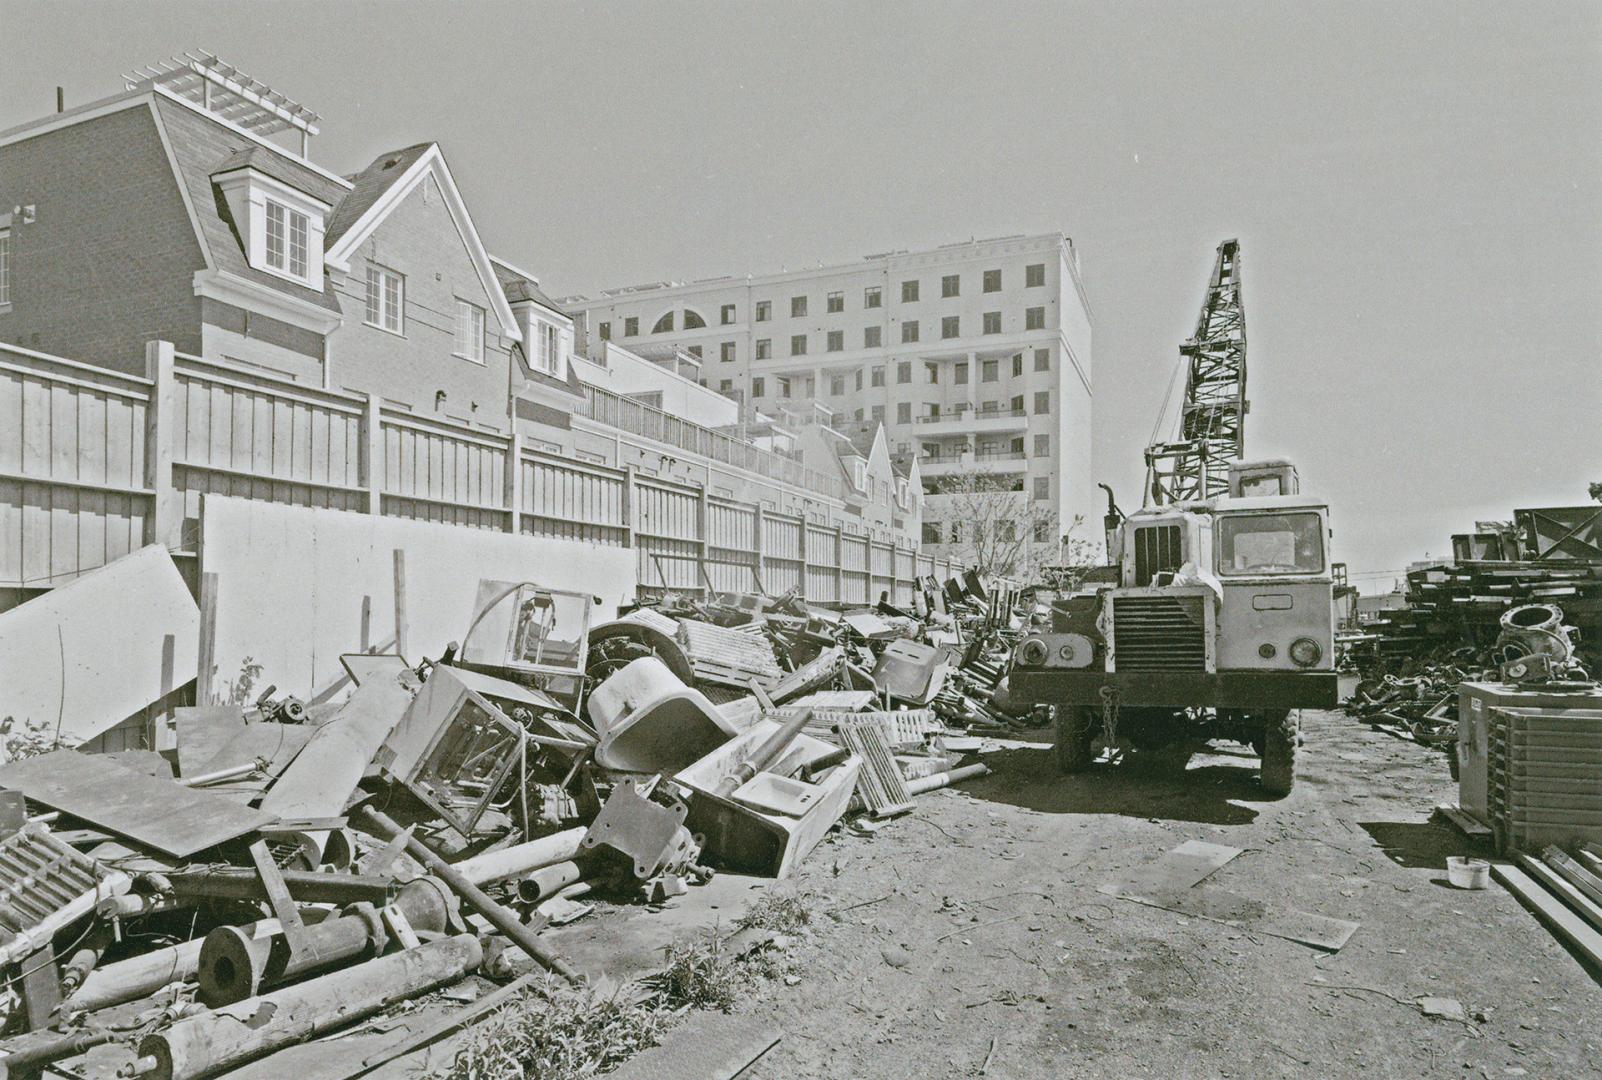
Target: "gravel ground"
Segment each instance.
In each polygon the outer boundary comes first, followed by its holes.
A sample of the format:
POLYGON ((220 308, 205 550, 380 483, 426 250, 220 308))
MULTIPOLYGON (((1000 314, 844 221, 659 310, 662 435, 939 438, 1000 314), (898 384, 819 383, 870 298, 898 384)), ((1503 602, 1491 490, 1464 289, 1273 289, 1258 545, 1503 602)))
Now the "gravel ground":
POLYGON ((1445 881, 1445 856, 1473 852, 1460 832, 1430 820, 1434 804, 1456 799, 1443 756, 1372 731, 1338 712, 1303 712, 1304 742, 1296 791, 1283 801, 1262 800, 1254 757, 1227 742, 1168 769, 1103 764, 1077 778, 1057 775, 1049 746, 1015 748, 984 755, 994 775, 919 799, 917 811, 869 836, 843 834, 819 846, 796 879, 777 887, 804 895, 819 917, 798 950, 799 983, 771 982, 741 1010, 773 1017, 785 1038, 746 1074, 756 1080, 809 1078, 1078 1077, 1602 1077, 1602 990, 1579 963, 1500 885, 1478 893, 1454 890, 1445 881), (1362 924, 1343 949, 1332 954, 1279 938, 1108 897, 1095 886, 1149 862, 1190 838, 1244 849, 1199 886, 1362 924), (1424 996, 1458 999, 1468 1020, 1427 1018, 1415 1003, 1424 996))

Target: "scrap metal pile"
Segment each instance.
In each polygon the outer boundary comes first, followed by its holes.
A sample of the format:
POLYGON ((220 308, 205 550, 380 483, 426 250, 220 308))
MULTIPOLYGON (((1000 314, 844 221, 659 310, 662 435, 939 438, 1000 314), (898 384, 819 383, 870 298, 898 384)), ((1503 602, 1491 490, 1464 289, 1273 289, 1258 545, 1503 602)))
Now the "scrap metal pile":
MULTIPOLYGON (((922 584, 913 609, 827 610, 788 596, 721 595, 702 602, 671 597, 592 626, 593 598, 522 582, 483 581, 467 632, 437 659, 414 665, 397 655, 344 655, 350 693, 320 705, 264 693, 254 703, 180 708, 151 749, 93 754, 58 748, 0 765, 0 962, 8 967, 3 1075, 33 1075, 47 1065, 63 1074, 198 1079, 260 1061, 272 1075, 272 1055, 471 977, 503 981, 541 968, 575 982, 586 976, 541 933, 606 905, 663 904, 719 872, 785 877, 849 812, 881 817, 907 812, 915 796, 986 771, 983 765, 958 766, 972 736, 1036 724, 1036 716, 1010 708, 1000 676, 1009 650, 1035 613, 1010 587, 985 589, 973 578, 922 584)), ((490 996, 429 1023, 399 1028, 391 1047, 318 1075, 361 1076, 483 1017, 490 996)))

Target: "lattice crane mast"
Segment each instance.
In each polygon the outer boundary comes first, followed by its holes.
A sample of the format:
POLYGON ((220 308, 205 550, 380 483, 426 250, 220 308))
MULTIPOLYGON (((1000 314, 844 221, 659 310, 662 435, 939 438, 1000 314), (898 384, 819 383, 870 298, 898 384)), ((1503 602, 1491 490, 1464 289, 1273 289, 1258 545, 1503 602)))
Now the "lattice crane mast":
POLYGON ((1180 410, 1178 439, 1168 442, 1153 442, 1145 451, 1147 467, 1147 504, 1156 506, 1228 494, 1229 461, 1242 458, 1244 450, 1244 424, 1249 405, 1246 396, 1246 333, 1241 291, 1239 241, 1231 238, 1218 245, 1214 266, 1193 336, 1180 346, 1181 361, 1186 365, 1185 395, 1180 410))

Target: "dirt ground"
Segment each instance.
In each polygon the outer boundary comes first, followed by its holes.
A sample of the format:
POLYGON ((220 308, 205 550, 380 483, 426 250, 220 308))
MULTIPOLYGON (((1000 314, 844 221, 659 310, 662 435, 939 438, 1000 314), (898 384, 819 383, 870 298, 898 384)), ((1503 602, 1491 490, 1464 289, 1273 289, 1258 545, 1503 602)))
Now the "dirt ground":
POLYGON ((1183 773, 1103 764, 1081 777, 1058 776, 1049 746, 1008 749, 984 755, 994 775, 921 798, 916 811, 870 836, 842 835, 820 846, 795 880, 776 887, 808 897, 818 928, 798 949, 800 983, 772 982, 742 1010, 774 1018, 784 1040, 746 1074, 757 1080, 815 1078, 1074 1077, 1602 1077, 1602 988, 1515 898, 1496 884, 1476 893, 1447 885, 1444 857, 1473 851, 1454 827, 1430 822, 1433 806, 1456 798, 1442 755, 1371 730, 1338 712, 1303 712, 1299 779, 1290 798, 1263 801, 1254 757, 1225 742, 1192 759, 1183 773), (1271 904, 1362 924, 1337 953, 1103 895, 1095 888, 1192 838, 1245 849, 1203 883, 1271 904), (1426 1017, 1414 1003, 1424 995, 1461 1000, 1467 1021, 1426 1017))

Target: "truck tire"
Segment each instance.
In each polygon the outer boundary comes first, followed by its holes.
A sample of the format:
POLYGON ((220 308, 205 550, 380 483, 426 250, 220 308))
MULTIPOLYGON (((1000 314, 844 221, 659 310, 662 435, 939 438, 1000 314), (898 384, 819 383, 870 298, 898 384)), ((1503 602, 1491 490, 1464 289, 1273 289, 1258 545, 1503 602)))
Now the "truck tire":
POLYGON ((1093 746, 1098 717, 1096 709, 1082 707, 1058 706, 1055 711, 1055 748, 1059 770, 1063 773, 1068 774, 1084 771, 1093 763, 1095 756, 1093 746))
POLYGON ((1291 793, 1295 777, 1295 758, 1298 741, 1298 714, 1291 711, 1269 713, 1266 718, 1261 755, 1261 785, 1266 795, 1282 797, 1291 793))

